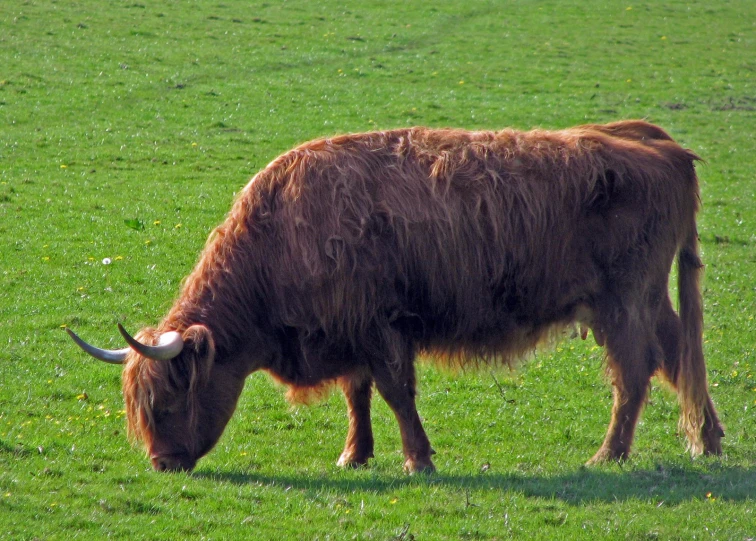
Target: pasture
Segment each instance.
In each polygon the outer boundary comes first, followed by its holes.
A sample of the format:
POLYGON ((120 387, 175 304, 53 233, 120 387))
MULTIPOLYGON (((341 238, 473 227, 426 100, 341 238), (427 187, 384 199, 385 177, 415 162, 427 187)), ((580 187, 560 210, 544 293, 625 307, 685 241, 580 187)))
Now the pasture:
POLYGON ((0 4, 0 435, 0 537, 7 539, 229 539, 750 539, 756 537, 756 202, 756 4, 750 0, 641 2, 587 1, 373 2, 347 7, 336 1, 246 2, 231 0, 176 2, 27 0, 0 4), (698 223, 704 264, 705 346, 711 392, 726 432, 723 457, 691 459, 677 430, 678 404, 668 389, 654 383, 629 462, 584 468, 601 443, 610 417, 611 387, 604 375, 601 350, 592 340, 566 339, 551 350, 540 351, 517 371, 448 373, 425 364, 420 367, 418 407, 435 451, 436 474, 404 476, 400 440, 395 417, 378 396, 372 409, 377 453, 368 468, 343 471, 335 465, 346 434, 345 403, 338 392, 312 407, 290 408, 282 390, 261 372, 250 377, 236 413, 217 446, 191 474, 154 474, 143 452, 127 442, 119 369, 85 357, 62 330, 67 325, 100 347, 122 347, 117 322, 134 332, 163 318, 213 227, 222 221, 236 193, 262 166, 297 143, 320 136, 413 125, 478 129, 557 127, 643 117, 665 128, 677 141, 699 154, 703 207, 698 223))

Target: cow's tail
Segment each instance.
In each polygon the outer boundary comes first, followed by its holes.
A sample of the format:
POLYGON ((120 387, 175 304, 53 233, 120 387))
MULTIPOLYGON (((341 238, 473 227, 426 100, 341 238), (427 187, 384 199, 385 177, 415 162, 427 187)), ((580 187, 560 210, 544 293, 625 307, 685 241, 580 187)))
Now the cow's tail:
POLYGON ((704 421, 704 412, 708 399, 708 389, 706 369, 703 353, 703 316, 702 297, 700 287, 700 278, 703 266, 699 257, 697 231, 694 224, 678 253, 678 280, 679 314, 682 325, 682 351, 678 376, 677 387, 681 410, 680 427, 687 437, 691 453, 697 455, 703 452, 702 432, 704 421))
POLYGON ((681 149, 686 153, 688 173, 685 180, 689 198, 686 207, 685 214, 682 218, 684 230, 681 245, 677 253, 679 314, 682 326, 682 339, 679 370, 675 382, 677 388, 681 411, 680 422, 680 429, 687 437, 691 454, 695 456, 702 453, 713 454, 720 454, 722 450, 720 441, 724 433, 708 391, 707 374, 703 351, 703 306, 700 282, 703 268, 699 253, 699 241, 696 224, 696 214, 700 201, 698 183, 693 162, 701 159, 690 150, 681 149))

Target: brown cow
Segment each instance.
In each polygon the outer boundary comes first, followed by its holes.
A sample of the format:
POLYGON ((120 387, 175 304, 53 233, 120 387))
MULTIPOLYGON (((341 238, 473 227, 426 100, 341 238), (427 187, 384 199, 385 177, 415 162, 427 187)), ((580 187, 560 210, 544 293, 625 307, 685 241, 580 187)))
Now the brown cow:
POLYGON ((445 363, 483 362, 508 365, 574 322, 591 328, 598 343, 606 346, 607 365, 614 383, 614 405, 608 434, 591 463, 627 457, 651 376, 658 372, 678 391, 682 422, 692 453, 721 453, 722 430, 709 394, 702 348, 702 316, 696 224, 698 184, 694 168, 695 154, 680 147, 660 128, 639 120, 561 130, 478 132, 417 128, 340 136, 308 142, 277 158, 254 178, 239 195, 227 219, 213 233, 173 307, 158 328, 143 329, 134 340, 119 326, 130 347, 112 352, 89 346, 69 331, 80 346, 98 359, 125 363, 123 386, 130 433, 143 441, 156 470, 189 470, 216 444, 233 412, 247 376, 260 368, 290 387, 290 399, 305 400, 338 382, 346 397, 350 428, 338 465, 363 465, 373 454, 370 406, 373 383, 397 416, 408 472, 434 470, 431 447, 416 410, 415 356, 423 351, 445 363), (674 312, 668 293, 669 272, 677 255, 680 317, 674 312))

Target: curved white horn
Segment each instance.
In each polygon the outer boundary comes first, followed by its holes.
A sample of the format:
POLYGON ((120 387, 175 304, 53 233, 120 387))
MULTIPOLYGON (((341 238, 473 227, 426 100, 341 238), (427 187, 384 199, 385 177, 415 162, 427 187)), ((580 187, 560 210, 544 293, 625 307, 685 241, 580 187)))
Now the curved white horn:
POLYGON ((132 349, 144 357, 157 361, 164 361, 172 359, 180 354, 183 348, 183 340, 180 333, 172 330, 161 335, 157 346, 150 346, 142 344, 135 339, 122 326, 119 322, 118 327, 119 331, 130 347, 132 349))
POLYGON ((124 364, 127 355, 130 351, 130 348, 126 348, 117 350, 107 350, 95 347, 89 344, 84 341, 70 329, 66 327, 65 330, 78 346, 84 351, 96 359, 112 364, 124 364))

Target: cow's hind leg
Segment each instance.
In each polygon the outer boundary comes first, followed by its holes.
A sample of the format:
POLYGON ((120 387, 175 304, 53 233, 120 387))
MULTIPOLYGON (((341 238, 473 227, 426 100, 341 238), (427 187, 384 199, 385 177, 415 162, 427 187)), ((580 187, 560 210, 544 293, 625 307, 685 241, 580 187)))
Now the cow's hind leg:
POLYGON ((606 329, 606 344, 609 371, 612 376, 614 401, 611 420, 604 442, 588 464, 594 464, 614 460, 625 460, 629 454, 637 421, 646 398, 651 377, 657 368, 662 353, 656 338, 653 325, 649 324, 650 317, 630 317, 627 313, 613 328, 606 329))
POLYGON ((386 356, 379 358, 373 355, 372 369, 377 389, 395 415, 399 425, 405 459, 404 468, 408 473, 425 472, 433 472, 435 467, 431 459, 433 452, 417 411, 415 402, 416 392, 416 378, 414 364, 414 349, 410 343, 402 339, 399 333, 390 332, 394 339, 385 342, 387 347, 382 348, 386 356))
POLYGON ((672 307, 671 302, 668 297, 662 304, 657 325, 656 334, 664 353, 661 373, 679 395, 681 408, 681 425, 685 428, 685 412, 689 410, 696 410, 703 409, 703 425, 700 429, 700 434, 688 434, 692 450, 696 452, 696 445, 702 445, 704 454, 722 454, 721 438, 725 436, 707 388, 707 382, 705 372, 686 376, 694 381, 688 381, 688 386, 692 387, 687 397, 680 387, 684 384, 685 377, 683 363, 683 342, 682 323, 672 307), (699 397, 696 402, 695 397, 699 397))
POLYGON ((367 464, 369 458, 373 457, 374 443, 370 414, 370 410, 373 380, 367 370, 361 371, 339 378, 339 383, 343 391, 347 405, 349 424, 348 432, 344 449, 337 463, 340 466, 348 466, 357 467, 367 464))

